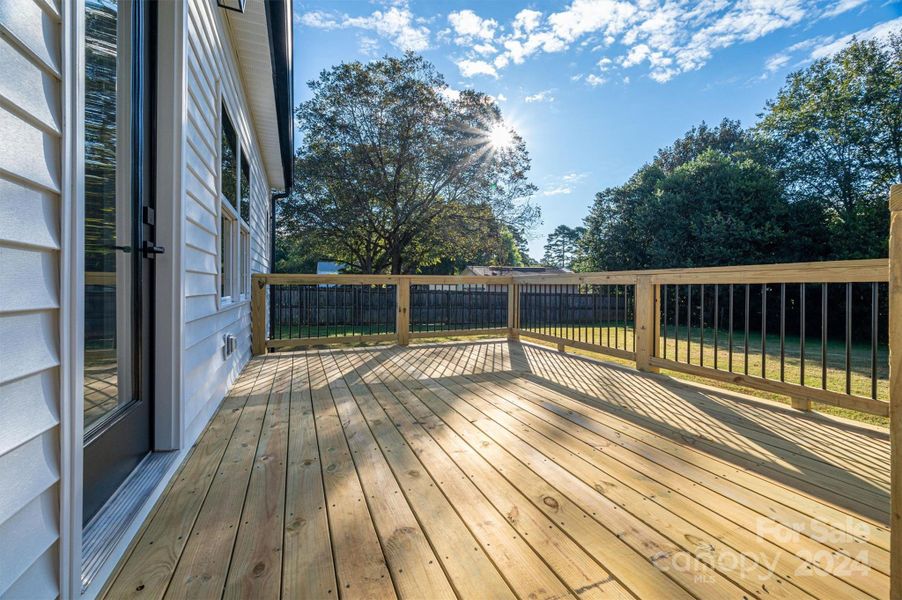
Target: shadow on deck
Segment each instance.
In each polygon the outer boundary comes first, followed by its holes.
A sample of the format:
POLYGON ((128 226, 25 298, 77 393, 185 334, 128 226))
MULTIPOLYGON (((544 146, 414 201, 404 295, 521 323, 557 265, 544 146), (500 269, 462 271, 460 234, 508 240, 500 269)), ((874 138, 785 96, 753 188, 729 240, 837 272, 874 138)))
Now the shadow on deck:
POLYGON ((886 433, 782 408, 526 344, 487 342, 276 353, 254 359, 246 368, 120 564, 105 593, 110 597, 252 597, 256 598, 461 597, 700 597, 888 597, 889 441, 886 433))

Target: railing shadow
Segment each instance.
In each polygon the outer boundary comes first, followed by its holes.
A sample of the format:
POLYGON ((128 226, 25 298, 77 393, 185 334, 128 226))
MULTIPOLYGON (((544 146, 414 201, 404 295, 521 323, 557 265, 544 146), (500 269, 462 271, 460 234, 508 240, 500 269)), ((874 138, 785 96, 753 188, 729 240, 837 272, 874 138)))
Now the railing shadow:
POLYGON ((889 495, 889 437, 881 432, 828 421, 776 406, 766 406, 725 393, 697 388, 666 377, 636 372, 625 367, 561 353, 538 346, 492 340, 464 342, 418 344, 410 347, 378 346, 332 350, 366 355, 356 366, 359 377, 380 376, 385 364, 401 355, 409 366, 399 374, 405 378, 440 382, 465 377, 471 381, 489 380, 500 374, 515 379, 520 377, 553 393, 559 394, 677 443, 879 523, 888 523, 889 495))
POLYGON ((564 356, 552 350, 531 346, 522 350, 530 367, 523 376, 528 380, 641 427, 807 494, 881 523, 889 523, 889 450, 887 435, 851 425, 843 426, 777 407, 754 406, 734 397, 701 390, 662 376, 652 376, 578 357, 564 356), (837 447, 841 440, 856 446, 848 448, 837 447))

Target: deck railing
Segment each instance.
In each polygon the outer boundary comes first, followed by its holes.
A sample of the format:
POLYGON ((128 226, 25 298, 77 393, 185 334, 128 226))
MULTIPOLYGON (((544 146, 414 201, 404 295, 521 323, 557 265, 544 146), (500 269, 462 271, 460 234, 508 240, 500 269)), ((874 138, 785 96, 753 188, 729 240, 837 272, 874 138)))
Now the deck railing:
POLYGON ((291 346, 395 340, 404 346, 412 338, 493 334, 534 339, 634 361, 641 371, 668 369, 790 396, 796 408, 808 409, 813 401, 882 416, 888 416, 888 260, 869 260, 536 276, 488 277, 357 275, 254 275, 254 352, 291 346))

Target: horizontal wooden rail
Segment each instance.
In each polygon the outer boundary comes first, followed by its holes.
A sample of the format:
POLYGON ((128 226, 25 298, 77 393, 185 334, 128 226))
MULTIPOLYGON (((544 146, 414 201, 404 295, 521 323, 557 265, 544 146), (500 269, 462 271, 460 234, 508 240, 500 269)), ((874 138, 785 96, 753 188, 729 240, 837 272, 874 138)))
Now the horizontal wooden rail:
POLYGON ((513 275, 514 282, 520 284, 628 284, 638 282, 640 278, 648 278, 653 284, 718 283, 812 283, 885 282, 889 280, 889 259, 868 259, 864 260, 832 261, 749 265, 714 267, 665 269, 632 271, 592 272, 568 274, 553 274, 537 276, 523 275, 513 275))

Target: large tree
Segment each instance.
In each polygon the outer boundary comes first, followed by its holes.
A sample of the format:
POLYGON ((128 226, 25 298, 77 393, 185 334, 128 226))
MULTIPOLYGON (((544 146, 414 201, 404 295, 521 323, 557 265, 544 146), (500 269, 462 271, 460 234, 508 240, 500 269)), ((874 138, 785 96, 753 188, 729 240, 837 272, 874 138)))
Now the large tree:
POLYGON ((889 185, 902 181, 902 33, 895 33, 884 44, 877 40, 855 41, 833 56, 821 59, 804 69, 791 74, 775 99, 769 102, 755 133, 768 142, 775 164, 781 172, 785 191, 790 202, 807 204, 825 214, 831 242, 828 252, 832 258, 860 258, 885 256, 887 235, 886 198, 889 185))
POLYGON ((502 235, 506 231, 519 236, 538 221, 539 212, 529 201, 536 188, 526 179, 530 163, 523 139, 505 124, 498 106, 489 96, 473 90, 452 91, 432 65, 419 56, 409 53, 399 58, 390 57, 367 63, 345 63, 322 72, 310 85, 313 97, 298 107, 296 114, 302 139, 295 161, 295 189, 280 213, 281 234, 311 237, 324 254, 362 272, 413 272, 447 260, 452 262, 506 248, 502 235))
POLYGON ((552 266, 562 268, 572 268, 575 262, 579 260, 581 253, 580 240, 586 230, 582 227, 571 228, 565 225, 559 225, 552 233, 548 234, 544 248, 545 253, 542 262, 547 266, 552 266))
POLYGON ((739 159, 710 148, 668 173, 655 165, 645 166, 624 185, 600 192, 586 221, 587 231, 583 242, 592 268, 606 270, 682 267, 774 262, 784 258, 784 245, 792 221, 788 204, 782 198, 777 179, 773 171, 749 159, 739 159))

